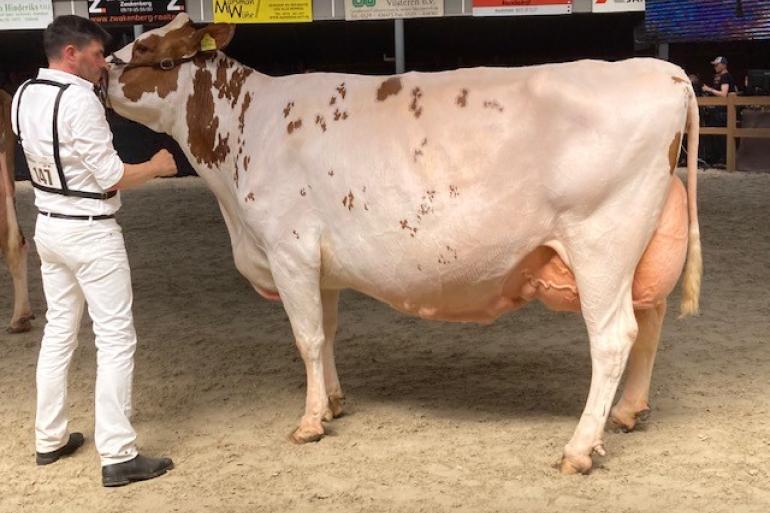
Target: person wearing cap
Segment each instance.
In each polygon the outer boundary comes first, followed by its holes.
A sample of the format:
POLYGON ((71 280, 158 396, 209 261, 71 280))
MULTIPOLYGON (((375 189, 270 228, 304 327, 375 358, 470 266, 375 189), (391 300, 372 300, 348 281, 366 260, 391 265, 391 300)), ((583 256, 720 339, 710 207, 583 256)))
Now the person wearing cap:
POLYGON ((703 89, 704 93, 708 93, 715 96, 727 97, 728 93, 733 93, 737 91, 734 79, 727 69, 727 58, 719 56, 710 63, 714 66, 715 74, 712 83, 713 87, 704 84, 703 89))
POLYGON ((14 96, 12 122, 30 170, 38 215, 34 238, 40 259, 43 287, 47 305, 46 322, 36 370, 37 400, 35 426, 36 464, 46 466, 74 453, 85 441, 82 433, 69 431, 67 388, 69 370, 85 305, 93 322, 97 352, 94 441, 101 460, 103 486, 119 486, 156 477, 174 467, 171 459, 143 457, 137 450, 135 432, 130 422, 134 357, 137 342, 132 315, 132 291, 130 270, 121 229, 114 217, 121 204, 119 190, 134 187, 157 177, 174 175, 177 171, 172 155, 163 149, 145 163, 123 164, 114 148, 104 109, 94 90, 107 66, 103 52, 110 35, 92 21, 75 15, 58 17, 44 30, 43 43, 50 67, 40 69, 37 78, 25 82, 14 96))
MULTIPOLYGON (((727 69, 727 58, 719 56, 711 62, 715 70, 711 86, 704 83, 702 87, 702 94, 723 97, 727 97, 728 93, 733 93, 737 91, 734 79, 727 69)), ((702 137, 702 150, 704 159, 709 165, 720 168, 724 167, 726 159, 726 141, 724 136, 711 135, 702 137)), ((727 123, 727 117, 725 107, 713 106, 704 108, 703 113, 704 120, 708 126, 724 127, 727 123)))

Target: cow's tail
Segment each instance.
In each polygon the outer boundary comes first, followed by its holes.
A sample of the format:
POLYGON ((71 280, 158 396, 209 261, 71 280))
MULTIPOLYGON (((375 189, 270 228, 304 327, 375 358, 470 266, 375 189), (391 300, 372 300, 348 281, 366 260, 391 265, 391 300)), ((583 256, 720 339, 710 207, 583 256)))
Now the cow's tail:
POLYGON ((687 184, 689 227, 687 260, 684 272, 682 298, 680 309, 680 319, 688 316, 695 315, 699 312, 699 301, 703 268, 697 208, 697 187, 699 128, 699 114, 697 100, 694 94, 690 95, 687 120, 688 130, 687 163, 687 184))

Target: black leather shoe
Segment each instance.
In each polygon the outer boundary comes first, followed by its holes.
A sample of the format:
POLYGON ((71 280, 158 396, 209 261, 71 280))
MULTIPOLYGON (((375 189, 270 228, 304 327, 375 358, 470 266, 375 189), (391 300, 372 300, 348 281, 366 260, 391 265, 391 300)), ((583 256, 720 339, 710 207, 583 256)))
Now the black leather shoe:
POLYGON ((169 458, 151 458, 143 456, 140 454, 133 459, 125 462, 103 466, 102 473, 103 486, 108 487, 114 487, 127 485, 132 482, 141 481, 155 478, 160 476, 173 468, 173 461, 169 458))
POLYGON ((83 445, 84 441, 84 437, 82 433, 76 432, 70 434, 68 441, 64 446, 54 451, 44 453, 36 452, 36 461, 37 465, 47 465, 55 462, 61 458, 70 455, 83 445))

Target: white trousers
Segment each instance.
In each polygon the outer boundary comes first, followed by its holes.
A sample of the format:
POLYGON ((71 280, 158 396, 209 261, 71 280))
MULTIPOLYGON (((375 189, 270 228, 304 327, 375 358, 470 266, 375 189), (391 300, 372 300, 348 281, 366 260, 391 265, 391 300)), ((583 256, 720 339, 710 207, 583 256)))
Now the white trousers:
POLYGON ((36 224, 35 241, 41 261, 42 280, 47 304, 46 324, 37 366, 36 451, 52 452, 66 444, 69 436, 67 410, 67 379, 85 303, 93 323, 97 353, 97 375, 95 393, 95 444, 103 466, 133 459, 137 455, 136 434, 130 423, 133 369, 136 340, 132 314, 132 294, 130 270, 121 229, 114 219, 97 221, 55 219, 39 215, 36 224))

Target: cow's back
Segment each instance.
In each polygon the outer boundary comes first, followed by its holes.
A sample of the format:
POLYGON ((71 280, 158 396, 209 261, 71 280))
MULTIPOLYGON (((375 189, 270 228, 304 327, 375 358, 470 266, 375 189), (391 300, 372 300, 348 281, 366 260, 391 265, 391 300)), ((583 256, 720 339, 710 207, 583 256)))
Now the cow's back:
POLYGON ((498 199, 522 198, 525 189, 547 190, 550 201, 562 208, 576 208, 586 201, 585 194, 603 195, 613 184, 612 178, 622 179, 621 172, 606 173, 606 166, 627 167, 639 153, 651 152, 662 143, 668 147, 672 138, 665 133, 684 125, 687 95, 682 69, 655 59, 634 59, 617 63, 588 61, 521 68, 477 68, 438 73, 412 73, 390 78, 335 74, 284 77, 259 94, 264 108, 256 114, 261 123, 254 130, 258 174, 251 178, 254 188, 273 183, 277 172, 285 174, 289 188, 332 172, 337 179, 323 181, 331 195, 341 184, 362 188, 367 181, 390 188, 396 203, 403 194, 450 185, 459 190, 482 185, 493 190, 498 199), (595 187, 572 191, 574 172, 587 173, 595 187))

